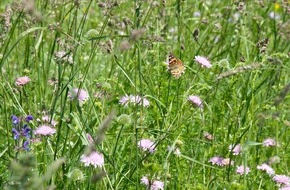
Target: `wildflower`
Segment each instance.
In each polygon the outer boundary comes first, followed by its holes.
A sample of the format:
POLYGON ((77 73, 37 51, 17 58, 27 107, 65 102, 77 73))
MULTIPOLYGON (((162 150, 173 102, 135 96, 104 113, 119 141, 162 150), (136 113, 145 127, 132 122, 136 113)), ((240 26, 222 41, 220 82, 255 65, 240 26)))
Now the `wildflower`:
POLYGON ((29 141, 25 141, 23 144, 22 148, 27 151, 29 151, 30 150, 29 145, 29 141))
POLYGON ((89 133, 85 134, 87 135, 87 139, 89 143, 93 143, 94 141, 92 137, 89 133))
POLYGON ((29 122, 33 120, 33 116, 32 115, 28 115, 25 119, 26 122, 29 122))
POLYGON ((192 95, 188 97, 188 100, 194 105, 200 108, 203 108, 202 100, 197 96, 192 95))
POLYGON ((131 95, 130 96, 126 95, 122 97, 121 98, 119 101, 120 104, 126 106, 130 103, 133 103, 135 105, 143 105, 144 107, 148 107, 150 104, 150 102, 145 98, 138 95, 137 96, 131 95))
POLYGON ((229 147, 229 151, 233 153, 233 155, 239 155, 241 153, 242 149, 240 144, 235 145, 237 146, 231 145, 229 147))
POLYGON ((201 65, 203 67, 211 68, 212 66, 210 62, 207 58, 200 56, 195 56, 195 61, 201 65))
POLYGON ((200 17, 201 15, 202 14, 198 11, 196 11, 193 13, 193 17, 200 17))
POLYGON ((241 175, 246 174, 248 174, 250 171, 249 167, 248 167, 241 165, 242 166, 238 166, 236 172, 236 173, 241 175))
POLYGON ((144 150, 142 151, 149 151, 150 153, 154 153, 156 150, 156 146, 154 142, 148 139, 143 139, 138 142, 138 147, 142 149, 144 150))
POLYGON ((83 162, 85 166, 93 165, 95 168, 98 167, 102 167, 104 164, 104 158, 103 154, 100 153, 96 151, 92 151, 90 154, 86 155, 82 155, 81 158, 81 162, 83 162))
POLYGON ((51 126, 46 125, 43 125, 39 126, 35 131, 34 129, 34 133, 35 135, 39 135, 46 136, 51 135, 55 133, 56 133, 56 129, 49 127, 51 126))
POLYGON ((54 128, 56 126, 58 122, 54 120, 49 116, 48 115, 44 115, 43 117, 42 115, 42 121, 46 123, 51 124, 54 128))
POLYGON ((20 133, 16 130, 18 129, 13 128, 12 131, 12 132, 14 136, 13 135, 14 140, 18 140, 20 136, 20 133))
POLYGON ((224 166, 233 165, 234 163, 234 161, 229 159, 230 158, 226 158, 222 160, 222 165, 224 166))
POLYGON ((204 133, 204 138, 209 141, 212 141, 214 138, 215 137, 211 134, 207 132, 204 133))
POLYGON ((263 146, 265 147, 276 146, 277 144, 275 140, 271 138, 268 138, 263 141, 263 146))
POLYGON ((223 158, 219 156, 214 156, 216 157, 212 157, 209 161, 210 162, 214 165, 223 166, 223 158))
POLYGON ((77 99, 81 104, 88 100, 89 97, 88 92, 82 89, 78 89, 77 88, 73 89, 70 93, 69 91, 68 97, 69 96, 71 100, 77 99))
POLYGON ((259 170, 266 171, 266 173, 270 175, 274 175, 275 173, 274 169, 268 165, 264 163, 262 165, 258 165, 257 168, 259 170))
POLYGON ((181 153, 179 148, 177 147, 172 146, 168 146, 167 150, 168 148, 168 152, 169 151, 173 152, 175 155, 180 156, 181 153))
POLYGON ((278 189, 280 190, 290 190, 290 186, 286 185, 288 186, 285 186, 278 189))
POLYGON ((15 84, 17 85, 15 86, 23 86, 32 80, 30 78, 26 76, 21 76, 23 77, 18 77, 16 80, 15 84))
POLYGON ((164 182, 157 180, 155 180, 151 182, 148 178, 147 176, 143 176, 141 179, 141 182, 140 183, 145 185, 148 187, 145 189, 152 190, 160 190, 158 189, 163 190, 164 188, 164 182))
POLYGON ((279 20, 280 19, 280 15, 274 12, 270 12, 269 15, 270 18, 274 20, 279 20))
POLYGON ((18 117, 14 115, 12 115, 11 120, 12 118, 12 123, 14 126, 18 125, 20 121, 18 117))
POLYGON ((272 179, 277 183, 281 185, 284 185, 289 186, 290 184, 290 178, 288 176, 284 175, 275 175, 272 179))

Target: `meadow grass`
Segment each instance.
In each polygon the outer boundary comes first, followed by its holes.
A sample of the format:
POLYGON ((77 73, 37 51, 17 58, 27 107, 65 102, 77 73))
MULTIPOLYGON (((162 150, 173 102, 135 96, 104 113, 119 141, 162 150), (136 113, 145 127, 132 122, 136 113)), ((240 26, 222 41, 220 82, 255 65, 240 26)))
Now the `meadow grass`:
POLYGON ((0 189, 280 189, 290 186, 289 151, 290 134, 289 95, 290 6, 288 1, 273 2, 260 0, 242 2, 226 1, 165 0, 155 1, 85 1, 77 0, 65 1, 25 0, 21 1, 1 0, 0 7, 1 16, 0 57, 1 76, 0 105, 1 114, 0 165, 0 189), (169 52, 182 61, 186 71, 178 78, 173 77, 166 63, 169 52), (201 56, 210 63, 211 67, 203 67, 204 62, 198 61, 196 56, 201 56), (261 169, 262 163, 267 164, 268 169, 261 169), (192 95, 201 100, 188 100, 192 95))

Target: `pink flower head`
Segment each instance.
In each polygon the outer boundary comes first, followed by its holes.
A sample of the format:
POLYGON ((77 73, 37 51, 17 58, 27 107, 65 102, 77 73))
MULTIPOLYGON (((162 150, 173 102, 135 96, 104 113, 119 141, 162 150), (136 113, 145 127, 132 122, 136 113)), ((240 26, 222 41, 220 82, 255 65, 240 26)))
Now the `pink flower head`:
POLYGON ((248 167, 241 165, 242 166, 238 166, 236 170, 236 173, 241 175, 246 174, 248 174, 250 171, 249 167, 248 167))
POLYGON ((200 56, 195 56, 195 61, 201 65, 203 67, 211 68, 212 66, 210 62, 207 58, 200 56))
POLYGON ((276 139, 268 138, 263 141, 263 146, 267 147, 272 146, 276 146, 277 144, 275 140, 276 139))
POLYGON ((96 151, 92 151, 90 154, 86 155, 82 155, 81 158, 81 162, 83 162, 85 166, 93 165, 95 168, 98 167, 102 167, 104 164, 104 158, 103 154, 100 153, 96 151))
POLYGON ((39 126, 36 130, 35 128, 34 133, 35 135, 39 135, 46 136, 51 135, 55 133, 56 133, 56 129, 53 128, 47 125, 43 125, 39 126))
POLYGON ((144 176, 141 178, 141 182, 140 183, 145 185, 148 186, 150 185, 150 182, 147 176, 144 176))
POLYGON ((266 173, 270 175, 274 175, 275 173, 274 169, 268 165, 264 163, 262 165, 258 165, 257 168, 259 170, 266 171, 266 173))
POLYGON ((18 77, 16 80, 15 84, 18 86, 23 86, 32 80, 30 78, 26 76, 21 76, 23 77, 18 77))
POLYGON ((289 186, 290 184, 290 178, 288 176, 284 175, 275 175, 273 178, 273 180, 277 183, 281 185, 284 185, 289 186))
POLYGON ((234 148, 233 146, 235 145, 230 145, 229 147, 229 151, 232 151, 233 153, 233 155, 239 155, 241 153, 242 149, 240 144, 237 144, 234 148))
POLYGON ((135 105, 141 105, 145 107, 148 107, 150 104, 150 102, 145 98, 138 95, 137 96, 131 95, 130 96, 126 95, 122 97, 121 98, 119 101, 120 104, 126 106, 128 106, 129 103, 131 103, 135 105))
POLYGON ((145 189, 156 190, 163 190, 164 188, 164 182, 158 180, 154 180, 151 184, 150 181, 147 176, 143 176, 141 179, 141 182, 140 183, 145 185, 148 187, 145 189))
POLYGON ((202 100, 197 96, 192 95, 188 97, 188 100, 194 105, 200 108, 203 108, 202 100))
POLYGON ((216 157, 213 157, 208 161, 212 163, 212 165, 224 166, 223 165, 223 158, 218 156, 214 156, 216 157))
POLYGON ((78 89, 77 88, 73 89, 70 93, 69 91, 68 97, 69 96, 71 100, 77 99, 81 104, 88 100, 89 97, 88 92, 82 89, 78 89))
POLYGON ((214 138, 215 137, 211 134, 207 132, 204 133, 204 138, 209 141, 212 141, 214 138))
POLYGON ((148 139, 143 139, 138 142, 138 147, 142 149, 144 150, 142 151, 149 151, 150 153, 154 153, 156 150, 156 146, 154 142, 148 139))
POLYGON ((54 120, 49 117, 51 116, 46 115, 44 116, 42 116, 42 121, 46 123, 50 124, 54 127, 57 125, 57 121, 54 120))
POLYGON ((234 165, 234 161, 232 160, 229 159, 231 158, 225 158, 222 160, 222 164, 223 166, 234 165))
POLYGON ((290 190, 290 186, 285 186, 280 188, 278 189, 280 190, 290 190))

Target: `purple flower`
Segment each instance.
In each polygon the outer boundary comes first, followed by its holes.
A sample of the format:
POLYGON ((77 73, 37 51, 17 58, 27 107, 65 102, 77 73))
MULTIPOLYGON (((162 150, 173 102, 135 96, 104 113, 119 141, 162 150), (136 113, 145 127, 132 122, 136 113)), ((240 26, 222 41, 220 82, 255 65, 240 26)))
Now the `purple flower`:
POLYGON ((209 141, 212 141, 214 138, 215 137, 211 134, 207 132, 204 133, 204 138, 209 141))
POLYGON ((266 147, 272 146, 276 146, 277 144, 275 140, 276 139, 268 138, 263 141, 263 146, 266 147))
POLYGON ((24 150, 29 151, 30 150, 29 145, 29 141, 25 141, 23 144, 23 146, 22 146, 24 150))
POLYGON ((119 101, 120 104, 124 106, 128 106, 129 103, 131 103, 135 105, 141 105, 145 107, 148 107, 150 104, 149 100, 145 98, 138 95, 137 96, 131 95, 127 96, 129 95, 126 95, 122 97, 121 98, 119 101))
POLYGON ((35 128, 34 133, 35 135, 39 135, 46 136, 51 135, 55 133, 56 133, 56 129, 53 128, 47 125, 43 125, 39 126, 36 130, 35 128))
POLYGON ((223 166, 234 165, 234 161, 232 160, 229 159, 231 158, 225 158, 222 160, 222 164, 223 166))
POLYGON ((14 128, 12 128, 12 131, 14 140, 18 140, 20 136, 20 133, 14 128))
POLYGON ((154 153, 156 150, 156 146, 154 142, 149 139, 143 139, 138 142, 138 147, 142 149, 144 150, 142 151, 149 151, 150 153, 154 153))
POLYGON ((208 59, 202 56, 195 56, 195 61, 201 65, 203 67, 211 68, 212 66, 208 59))
POLYGON ((11 116, 12 122, 12 124, 15 126, 19 124, 20 120, 17 116, 13 115, 11 116))
POLYGON ((141 179, 141 182, 140 183, 145 185, 148 187, 145 189, 152 190, 163 190, 164 188, 164 182, 157 180, 155 180, 151 182, 150 181, 147 176, 143 176, 141 179))
POLYGON ((98 167, 102 167, 104 164, 104 158, 103 154, 100 153, 96 151, 92 151, 90 154, 86 155, 82 155, 81 158, 81 162, 83 162, 85 166, 93 165, 95 168, 98 167))
POLYGON ((18 77, 16 80, 15 84, 18 86, 23 86, 29 82, 31 81, 29 77, 25 76, 21 77, 18 77))
POLYGON ((281 185, 284 185, 289 186, 290 184, 290 178, 288 176, 284 175, 275 175, 272 179, 277 183, 281 185))
POLYGON ((26 122, 29 122, 33 120, 33 116, 32 115, 28 115, 25 119, 26 122))
POLYGON ((54 127, 59 123, 53 119, 48 115, 44 115, 43 117, 42 115, 42 121, 52 125, 54 127))
POLYGON ((236 170, 236 173, 241 175, 246 174, 248 174, 250 171, 249 167, 248 167, 241 165, 242 166, 238 166, 236 170))
POLYGON ((27 124, 25 124, 21 130, 21 135, 27 138, 30 138, 30 133, 31 129, 29 128, 27 124))
POLYGON ((70 91, 68 95, 71 100, 77 99, 79 102, 81 104, 88 100, 89 97, 88 92, 82 89, 78 89, 77 88, 73 89, 71 92, 70 91))
POLYGON ((234 155, 239 155, 241 153, 242 149, 240 144, 235 145, 237 146, 231 145, 229 147, 229 151, 234 153, 232 154, 234 155))
POLYGON ((259 170, 266 171, 266 173, 270 175, 274 175, 275 173, 274 169, 272 168, 268 165, 264 163, 262 165, 258 165, 257 168, 259 170))
POLYGON ((188 100, 194 105, 200 108, 204 108, 203 107, 202 101, 198 96, 192 95, 188 97, 188 100))
POLYGON ((280 190, 290 190, 290 186, 285 186, 280 188, 278 189, 280 190))
POLYGON ((223 158, 219 156, 214 156, 216 157, 213 157, 208 161, 212 163, 212 165, 224 166, 222 165, 224 165, 223 162, 223 158))

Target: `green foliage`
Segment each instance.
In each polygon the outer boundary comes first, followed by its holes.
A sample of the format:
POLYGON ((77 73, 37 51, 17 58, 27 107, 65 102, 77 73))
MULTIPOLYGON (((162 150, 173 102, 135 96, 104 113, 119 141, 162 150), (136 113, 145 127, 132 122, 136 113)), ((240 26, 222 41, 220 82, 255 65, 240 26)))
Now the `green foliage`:
POLYGON ((0 4, 1 21, 0 26, 0 66, 1 70, 0 103, 0 132, 3 136, 0 141, 0 187, 8 189, 127 189, 146 188, 140 182, 143 176, 147 176, 149 181, 159 180, 164 182, 164 189, 275 189, 276 185, 272 177, 257 169, 257 165, 268 162, 277 174, 289 175, 289 109, 289 72, 290 32, 289 3, 285 1, 274 2, 259 0, 241 2, 225 1, 168 0, 164 1, 105 1, 81 0, 65 1, 26 0, 22 3, 10 0, 2 0, 0 4), (29 153, 19 146, 19 142, 13 138, 12 130, 11 115, 24 116, 30 114, 36 117, 31 123, 29 153), (172 77, 165 63, 170 52, 183 62, 186 69, 184 74, 178 79, 172 77), (82 159, 96 151, 104 156, 104 165, 100 166, 84 165, 82 159), (40 125, 47 125, 56 129, 56 133, 46 136, 40 136, 33 133, 40 125), (140 139, 149 139, 155 142, 156 150, 152 153, 142 150, 139 143, 140 139), (209 160, 216 155, 233 161, 233 165, 221 166, 213 165, 209 160), (197 55, 207 57, 211 64, 211 68, 203 67, 194 59, 197 55), (236 168, 241 165, 247 165, 251 171, 246 175, 236 174, 236 168), (242 145, 242 152, 237 156, 229 151, 229 145, 242 145), (203 108, 188 100, 189 95, 200 96, 203 108), (26 84, 16 85, 16 79, 22 76, 27 76, 32 80, 26 84), (265 147, 263 141, 268 138, 276 139, 277 146, 265 147), (89 94, 80 98, 82 91, 74 92, 75 89, 82 89, 89 94), (125 103, 120 102, 124 96, 129 97, 125 103), (148 107, 145 100, 151 102, 148 107))

